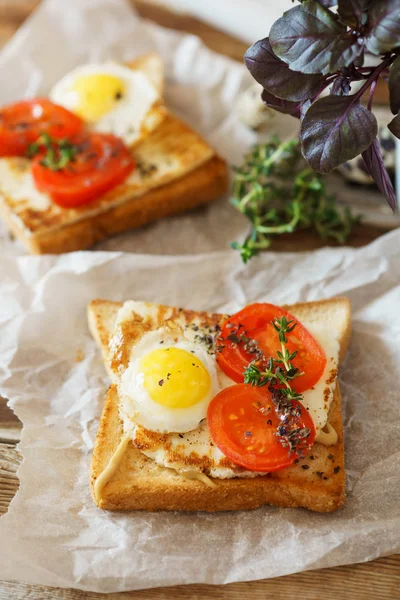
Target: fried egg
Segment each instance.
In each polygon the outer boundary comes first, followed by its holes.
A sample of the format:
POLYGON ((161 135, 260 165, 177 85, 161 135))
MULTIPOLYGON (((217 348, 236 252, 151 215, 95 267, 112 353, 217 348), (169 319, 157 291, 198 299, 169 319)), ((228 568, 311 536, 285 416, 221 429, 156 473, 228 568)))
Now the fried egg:
POLYGON ((132 350, 129 365, 122 375, 119 386, 119 395, 122 401, 122 411, 137 424, 153 432, 167 433, 174 432, 185 432, 195 429, 206 416, 208 406, 213 397, 222 389, 233 382, 219 373, 214 356, 208 353, 204 345, 184 337, 182 329, 172 330, 164 327, 145 334, 139 342, 132 350))
POLYGON ((63 77, 51 90, 50 97, 53 102, 62 106, 81 117, 88 125, 91 130, 104 133, 111 133, 123 139, 125 143, 129 146, 139 139, 146 120, 152 108, 159 99, 158 92, 143 72, 133 70, 116 63, 109 62, 102 64, 91 64, 80 66, 63 77))

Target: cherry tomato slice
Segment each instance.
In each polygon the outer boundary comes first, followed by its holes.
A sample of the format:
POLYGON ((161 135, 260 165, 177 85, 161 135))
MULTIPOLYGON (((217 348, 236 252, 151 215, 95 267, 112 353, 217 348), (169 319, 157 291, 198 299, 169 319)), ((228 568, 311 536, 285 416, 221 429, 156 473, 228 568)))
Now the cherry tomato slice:
POLYGON ((306 391, 315 385, 321 377, 324 371, 327 359, 323 349, 303 325, 292 315, 287 311, 277 306, 266 303, 256 303, 246 307, 229 318, 223 325, 216 346, 223 349, 217 353, 217 362, 226 375, 238 383, 242 383, 244 379, 243 374, 246 367, 254 359, 254 355, 244 349, 244 344, 235 342, 236 335, 239 339, 241 335, 256 340, 266 359, 272 357, 277 358, 277 351, 281 350, 278 334, 272 324, 273 319, 285 316, 287 320, 294 320, 297 324, 293 332, 287 334, 287 347, 290 353, 297 351, 297 355, 292 361, 294 367, 304 374, 294 379, 291 383, 292 388, 299 393, 306 391))
POLYGON ((73 141, 78 147, 78 151, 73 161, 61 170, 53 171, 41 164, 43 156, 38 154, 32 162, 32 172, 35 183, 38 189, 49 194, 54 202, 64 208, 78 207, 91 202, 124 181, 134 168, 135 164, 129 151, 123 141, 111 134, 91 133, 81 139, 73 141))
MULTIPOLYGON (((298 456, 296 451, 290 452, 289 448, 281 443, 283 438, 277 434, 277 427, 283 423, 277 412, 269 391, 265 388, 256 388, 246 384, 239 384, 226 388, 213 398, 208 408, 207 420, 212 440, 229 460, 249 470, 260 472, 270 472, 279 470, 291 465, 298 456)), ((312 446, 315 440, 315 427, 311 418, 306 409, 298 401, 292 401, 293 409, 300 409, 300 416, 291 417, 291 427, 301 430, 305 428, 310 430, 308 437, 301 439, 303 455, 312 446)))
POLYGON ((83 128, 83 121, 74 114, 62 107, 54 104, 47 99, 37 98, 38 99, 27 100, 3 107, 0 111, 0 156, 22 156, 26 154, 29 145, 37 140, 41 134, 45 133, 57 139, 69 138, 81 132, 83 128))

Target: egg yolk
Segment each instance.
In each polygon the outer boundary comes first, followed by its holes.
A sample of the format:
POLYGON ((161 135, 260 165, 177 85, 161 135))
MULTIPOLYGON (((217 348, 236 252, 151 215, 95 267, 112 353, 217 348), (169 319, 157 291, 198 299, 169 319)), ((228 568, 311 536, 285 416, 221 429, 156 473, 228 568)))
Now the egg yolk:
POLYGON ((169 408, 188 408, 200 402, 210 390, 211 386, 210 375, 202 362, 192 353, 182 349, 171 347, 151 351, 142 358, 140 364, 140 372, 144 375, 143 384, 154 402, 169 408))
POLYGON ((86 121, 95 121, 112 110, 125 93, 125 87, 122 80, 112 75, 104 74, 93 74, 79 77, 75 80, 72 90, 76 96, 76 104, 72 110, 86 121))

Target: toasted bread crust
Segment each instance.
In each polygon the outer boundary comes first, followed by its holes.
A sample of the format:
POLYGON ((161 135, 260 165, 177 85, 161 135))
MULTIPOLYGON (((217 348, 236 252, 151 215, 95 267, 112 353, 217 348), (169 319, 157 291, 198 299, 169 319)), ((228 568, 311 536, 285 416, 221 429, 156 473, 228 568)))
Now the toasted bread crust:
POLYGON ((91 477, 91 488, 94 501, 100 508, 110 510, 158 510, 205 511, 209 512, 254 509, 268 504, 286 507, 302 507, 318 512, 332 512, 343 504, 345 496, 343 437, 339 387, 337 386, 328 421, 338 430, 339 438, 337 445, 326 447, 316 443, 306 458, 287 469, 252 479, 213 479, 215 487, 211 488, 202 482, 186 479, 169 469, 159 467, 135 448, 130 442, 117 471, 101 492, 100 498, 96 499, 94 492, 95 481, 106 466, 122 437, 123 429, 118 410, 118 398, 115 386, 111 386, 108 391, 92 458, 91 477))
POLYGON ((156 52, 151 52, 124 63, 125 65, 133 70, 139 70, 146 74, 162 98, 164 91, 164 64, 161 56, 156 52))
POLYGON ((41 254, 50 253, 55 254, 74 251, 89 248, 108 237, 130 229, 137 228, 159 219, 181 213, 212 201, 226 193, 229 183, 227 163, 217 156, 214 156, 201 166, 176 180, 151 190, 140 197, 135 197, 121 204, 115 205, 100 213, 89 215, 80 221, 69 223, 58 228, 36 235, 27 235, 18 220, 14 218, 12 211, 5 203, 0 202, 0 213, 12 234, 20 241, 34 254, 41 254))
MULTIPOLYGON (((337 444, 327 447, 316 443, 305 459, 287 469, 252 479, 213 480, 216 487, 211 488, 199 481, 184 479, 173 471, 158 466, 135 448, 131 441, 116 473, 103 489, 98 500, 94 495, 94 485, 97 478, 107 465, 123 434, 122 424, 118 412, 118 399, 115 385, 109 388, 92 459, 91 487, 94 500, 100 508, 112 510, 202 510, 211 512, 225 510, 253 509, 268 504, 286 507, 303 507, 318 512, 329 512, 341 507, 345 498, 344 450, 340 391, 337 385, 328 420, 338 433, 337 444)), ((350 333, 350 308, 348 300, 344 298, 335 299, 293 305, 285 307, 301 320, 313 314, 316 319, 333 318, 335 314, 341 342, 341 359, 346 349, 350 333)), ((117 314, 123 303, 99 300, 94 300, 88 307, 89 328, 100 347, 109 373, 113 375, 107 360, 109 339, 112 334, 117 314)))

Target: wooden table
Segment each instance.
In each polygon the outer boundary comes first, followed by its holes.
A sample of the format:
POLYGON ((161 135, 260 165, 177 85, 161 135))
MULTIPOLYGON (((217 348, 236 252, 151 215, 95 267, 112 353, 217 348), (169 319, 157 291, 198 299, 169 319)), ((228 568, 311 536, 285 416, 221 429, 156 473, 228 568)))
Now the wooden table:
MULTIPOLYGON (((231 600, 247 599, 260 600, 271 598, 278 600, 298 596, 305 600, 335 600, 343 598, 354 600, 400 600, 400 554, 363 564, 312 571, 258 582, 231 584, 223 586, 192 585, 107 595, 29 585, 11 582, 0 582, 0 600, 47 600, 80 600, 84 599, 135 600, 199 599, 204 598, 231 600)), ((245 44, 197 20, 185 15, 177 15, 155 6, 151 2, 142 0, 133 2, 141 15, 152 19, 162 25, 196 34, 211 48, 238 60, 242 60, 245 44)), ((18 489, 17 469, 21 458, 16 446, 20 438, 21 424, 6 404, 5 400, 0 398, 0 515, 6 512, 9 504, 18 489)), ((38 0, 0 0, 0 46, 9 38, 34 7, 38 4, 38 0)), ((321 244, 310 236, 302 234, 296 238, 291 237, 280 241, 278 250, 309 249, 317 247, 321 244)), ((383 232, 380 228, 362 226, 351 242, 356 246, 367 244, 383 232)))

